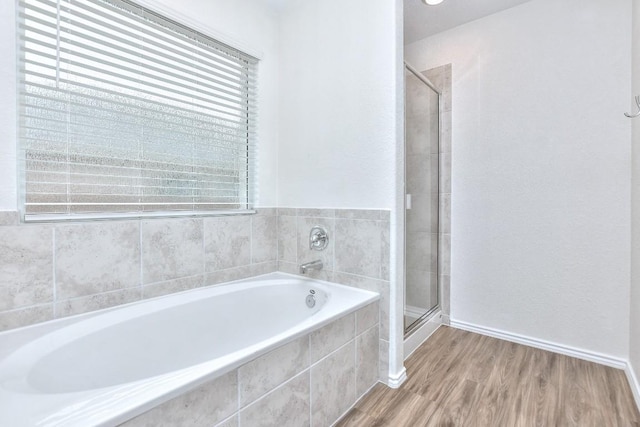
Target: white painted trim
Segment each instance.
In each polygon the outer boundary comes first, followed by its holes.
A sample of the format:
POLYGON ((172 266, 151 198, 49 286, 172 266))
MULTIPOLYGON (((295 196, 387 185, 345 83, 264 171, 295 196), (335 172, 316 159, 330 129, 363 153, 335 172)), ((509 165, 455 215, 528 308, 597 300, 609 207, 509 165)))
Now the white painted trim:
POLYGON ((635 400, 636 405, 640 411, 640 383, 630 362, 626 362, 625 373, 627 378, 635 400))
POLYGON ((613 357, 551 342, 537 339, 496 329, 484 327, 465 322, 454 320, 452 319, 450 323, 452 327, 517 343, 573 357, 612 367, 618 369, 625 370, 627 366, 626 360, 613 357))
POLYGON ((404 360, 406 361, 408 357, 430 337, 441 325, 441 312, 438 311, 429 319, 426 322, 404 339, 404 360))
POLYGON ((388 382, 387 380, 387 385, 391 388, 396 389, 400 387, 404 382, 407 379, 406 368, 403 367, 400 373, 396 376, 389 375, 388 382))

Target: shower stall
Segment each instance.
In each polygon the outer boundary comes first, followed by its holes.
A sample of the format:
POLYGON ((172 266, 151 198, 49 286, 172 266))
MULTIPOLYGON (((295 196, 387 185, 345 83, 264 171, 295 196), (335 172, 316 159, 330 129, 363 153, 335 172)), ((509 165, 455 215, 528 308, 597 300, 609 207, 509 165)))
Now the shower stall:
POLYGON ((422 73, 405 63, 405 191, 406 195, 405 216, 405 281, 404 324, 405 336, 410 334, 424 323, 440 307, 439 264, 438 260, 439 246, 439 169, 441 90, 437 87, 422 73))

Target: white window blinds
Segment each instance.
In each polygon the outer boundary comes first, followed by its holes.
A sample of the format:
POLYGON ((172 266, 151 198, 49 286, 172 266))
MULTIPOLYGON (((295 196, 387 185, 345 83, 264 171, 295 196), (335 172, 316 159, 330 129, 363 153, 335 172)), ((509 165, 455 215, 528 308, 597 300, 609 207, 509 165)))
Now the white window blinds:
POLYGON ((21 0, 19 12, 20 52, 19 77, 19 153, 25 220, 92 214, 116 214, 176 211, 242 210, 251 208, 256 111, 256 59, 206 36, 125 0, 21 0))

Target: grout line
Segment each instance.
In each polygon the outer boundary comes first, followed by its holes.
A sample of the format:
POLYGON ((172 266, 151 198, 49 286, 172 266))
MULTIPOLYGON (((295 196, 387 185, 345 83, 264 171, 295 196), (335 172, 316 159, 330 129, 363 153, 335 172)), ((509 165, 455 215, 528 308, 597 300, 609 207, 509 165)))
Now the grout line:
POLYGON ((254 220, 256 217, 256 215, 253 215, 249 217, 249 241, 250 245, 249 247, 250 251, 249 266, 253 265, 254 261, 253 254, 253 243, 254 245, 253 238, 253 230, 254 220))
POLYGON ((143 267, 144 263, 143 242, 143 221, 138 219, 139 249, 139 282, 141 289, 144 285, 144 272, 143 267))
POLYGON ((309 382, 309 423, 311 427, 313 423, 313 417, 312 419, 313 411, 313 387, 311 371, 312 362, 311 339, 311 332, 308 335, 308 346, 309 352, 308 350, 309 382))
MULTIPOLYGON (((330 357, 350 344, 353 343, 355 344, 355 340, 356 336, 354 331, 354 337, 349 339, 346 343, 333 350, 323 357, 315 362, 312 362, 310 368, 312 368, 317 365, 324 361, 328 358, 330 357)), ((336 321, 340 320, 341 319, 337 319, 336 321)), ((314 332, 316 331, 311 331, 314 332)))
POLYGON ((235 369, 236 377, 236 385, 237 391, 236 395, 237 399, 237 404, 235 413, 238 417, 238 422, 240 417, 239 415, 242 408, 241 407, 241 390, 240 377, 239 373, 240 369, 241 368, 246 365, 246 363, 242 365, 235 369))
MULTIPOLYGON (((0 315, 10 314, 14 314, 21 311, 26 310, 41 308, 52 305, 52 307, 56 305, 50 302, 44 302, 46 303, 41 303, 25 306, 0 311, 0 315)), ((39 323, 41 322, 36 322, 39 323)))
MULTIPOLYGON (((213 427, 217 427, 225 424, 229 421, 231 421, 234 417, 238 417, 238 424, 239 422, 239 411, 234 411, 233 414, 221 420, 213 425, 213 427)), ((239 427, 239 423, 238 426, 239 427)))
MULTIPOLYGON (((311 367, 307 367, 301 371, 272 389, 267 392, 258 398, 245 405, 241 407, 239 405, 237 413, 239 414, 241 412, 263 400, 280 389, 287 385, 299 377, 300 377, 306 373, 310 372, 311 367)), ((240 367, 245 366, 241 365, 240 367)))
MULTIPOLYGON (((202 222, 202 270, 203 277, 206 273, 206 241, 205 222, 203 217, 202 222)), ((203 280, 204 282, 204 277, 203 280)))
POLYGON ((313 392, 312 381, 311 368, 310 366, 308 370, 309 372, 309 423, 310 427, 313 427, 313 392))
MULTIPOLYGON (((364 335, 374 329, 377 328, 379 329, 380 322, 378 322, 374 325, 369 327, 359 334, 356 333, 356 338, 364 335)), ((379 341, 382 339, 380 338, 377 340, 379 341)))
POLYGON ((52 288, 53 308, 53 318, 57 318, 58 313, 57 304, 57 287, 56 264, 56 227, 53 225, 51 234, 52 242, 52 282, 53 290, 52 288))
POLYGON ((294 241, 295 247, 294 245, 295 253, 295 261, 294 265, 298 266, 300 264, 299 251, 299 247, 298 249, 299 244, 298 240, 299 230, 299 222, 300 220, 298 215, 298 211, 296 208, 295 224, 294 241))
POLYGON ((276 233, 276 252, 275 256, 276 264, 276 270, 279 270, 280 254, 280 217, 277 208, 275 209, 276 233))
MULTIPOLYGON (((354 316, 354 352, 353 356, 354 364, 354 379, 353 383, 354 391, 354 396, 358 397, 357 396, 357 384, 358 362, 358 344, 357 323, 357 310, 354 316)), ((378 356, 379 358, 379 353, 378 356)))

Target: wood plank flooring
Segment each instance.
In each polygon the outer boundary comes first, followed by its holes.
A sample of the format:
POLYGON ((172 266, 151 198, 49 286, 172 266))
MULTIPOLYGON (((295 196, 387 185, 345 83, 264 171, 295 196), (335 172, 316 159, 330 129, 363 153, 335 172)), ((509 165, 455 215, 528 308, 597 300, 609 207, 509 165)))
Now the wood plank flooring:
POLYGON ((378 383, 337 425, 341 427, 366 426, 438 426, 517 427, 539 426, 558 427, 570 426, 591 427, 640 427, 640 415, 623 371, 581 360, 489 337, 447 327, 442 327, 406 361, 408 380, 396 391, 378 383))

